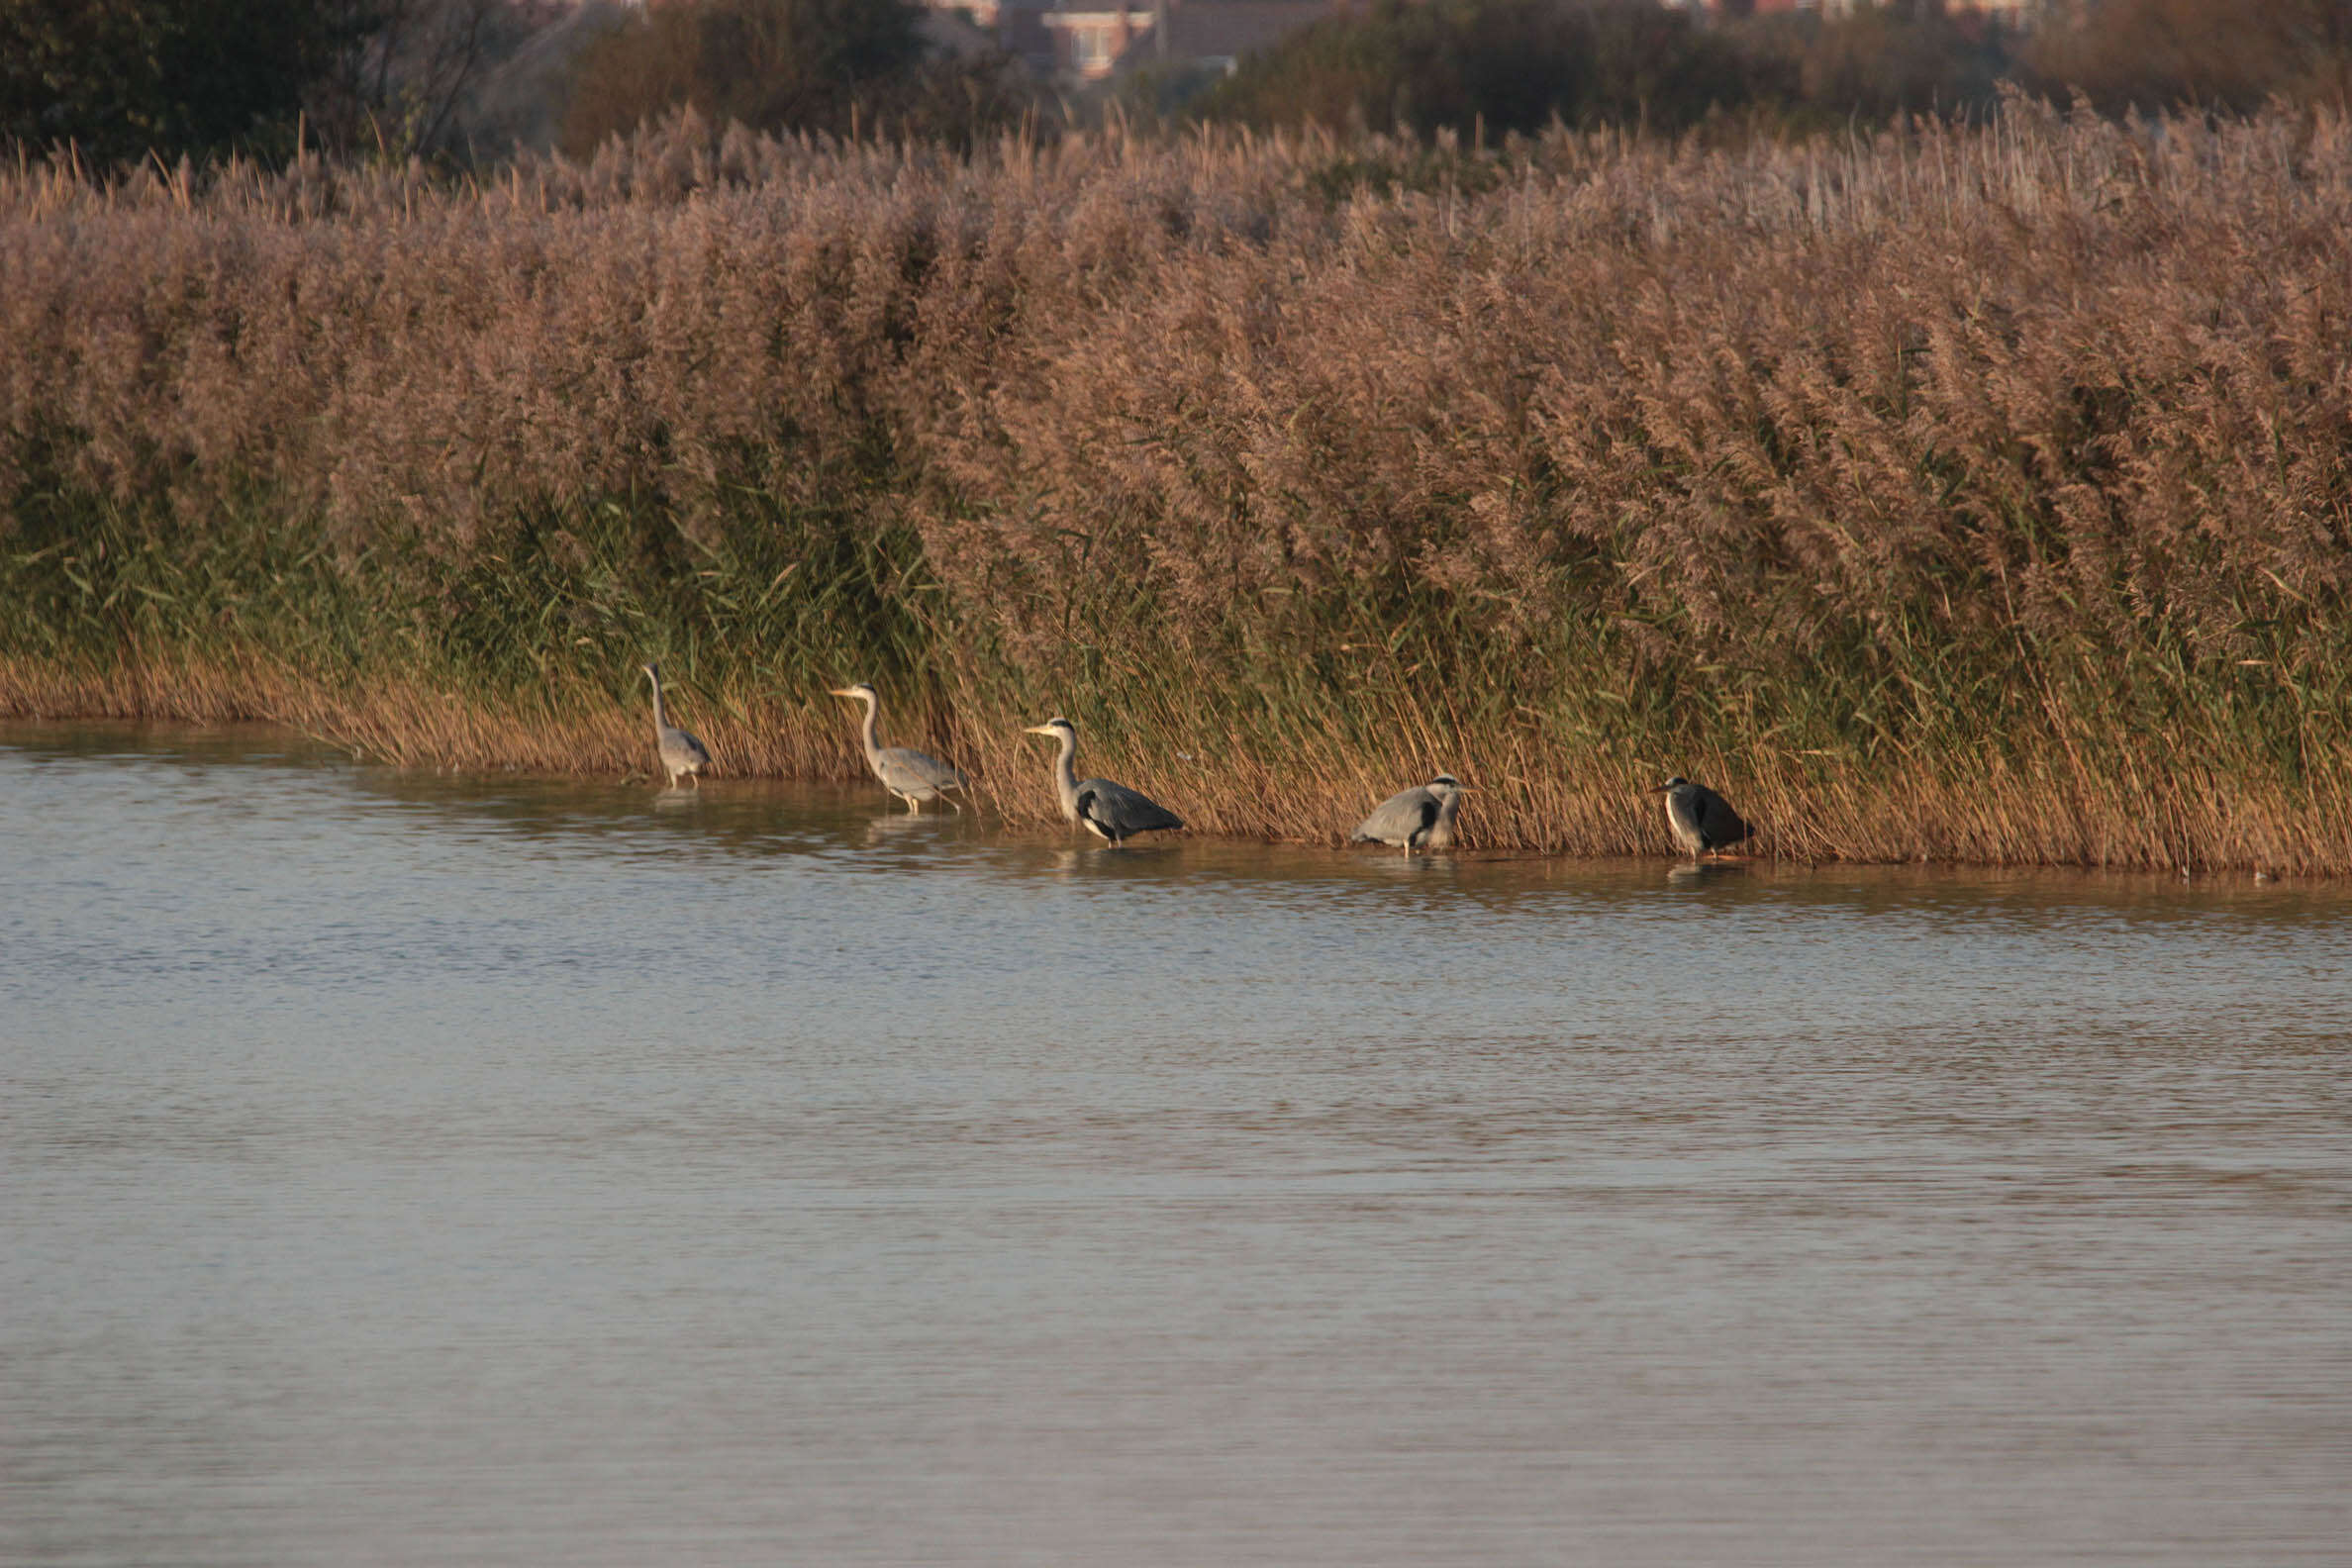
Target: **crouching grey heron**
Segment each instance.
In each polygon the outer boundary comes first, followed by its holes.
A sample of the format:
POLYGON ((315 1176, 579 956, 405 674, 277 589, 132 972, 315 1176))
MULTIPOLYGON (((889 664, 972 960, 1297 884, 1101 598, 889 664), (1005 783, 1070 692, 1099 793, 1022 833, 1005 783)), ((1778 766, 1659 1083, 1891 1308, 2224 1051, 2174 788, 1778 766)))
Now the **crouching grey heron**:
POLYGON ((1677 775, 1647 793, 1662 794, 1670 832, 1681 848, 1694 858, 1751 837, 1754 828, 1743 821, 1719 794, 1677 775))
POLYGON ((1453 822, 1465 788, 1450 774, 1438 774, 1425 785, 1406 789, 1381 803, 1355 830, 1350 842, 1376 842, 1402 847, 1409 857, 1417 848, 1443 849, 1451 846, 1453 822))
MULTIPOLYGON (((906 747, 882 747, 877 740, 878 696, 871 685, 860 682, 847 687, 831 689, 831 694, 863 702, 862 743, 869 768, 890 793, 907 803, 910 814, 918 814, 924 801, 945 798, 943 791, 967 789, 969 780, 960 770, 922 751, 906 747)), ((960 813, 960 806, 949 799, 950 808, 960 813)))
POLYGON ((1042 725, 1029 728, 1024 732, 1057 737, 1061 744, 1053 768, 1053 776, 1065 818, 1086 828, 1115 846, 1137 833, 1179 830, 1185 826, 1182 820, 1139 792, 1106 779, 1078 780, 1073 769, 1078 737, 1073 724, 1058 716, 1042 725))
POLYGON ((675 788, 681 776, 693 778, 698 789, 701 774, 711 764, 709 752, 700 739, 690 733, 667 723, 664 707, 660 675, 656 664, 648 663, 641 666, 652 687, 652 712, 658 758, 668 777, 669 787, 675 788))

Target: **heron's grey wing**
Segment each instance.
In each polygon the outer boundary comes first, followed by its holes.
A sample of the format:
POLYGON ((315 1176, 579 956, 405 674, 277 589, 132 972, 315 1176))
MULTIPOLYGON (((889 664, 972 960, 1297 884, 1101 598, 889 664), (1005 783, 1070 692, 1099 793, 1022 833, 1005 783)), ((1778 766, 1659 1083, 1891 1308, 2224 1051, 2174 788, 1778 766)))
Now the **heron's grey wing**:
POLYGON ((947 789, 966 787, 967 780, 959 770, 930 755, 911 748, 893 747, 881 749, 876 760, 876 771, 888 788, 910 794, 929 795, 947 789))
POLYGON ((690 733, 676 727, 666 727, 661 734, 659 749, 665 763, 675 762, 682 768, 688 765, 707 768, 710 761, 708 750, 699 739, 690 733))
POLYGON ((1404 844, 1424 826, 1423 806, 1433 813, 1436 802, 1425 787, 1416 786, 1393 796, 1376 807, 1355 831, 1354 841, 1374 841, 1392 844, 1404 844))
POLYGON ((1081 810, 1117 837, 1143 832, 1180 830, 1184 827, 1183 821, 1139 792, 1107 780, 1091 780, 1080 786, 1079 795, 1092 797, 1081 802, 1081 810))

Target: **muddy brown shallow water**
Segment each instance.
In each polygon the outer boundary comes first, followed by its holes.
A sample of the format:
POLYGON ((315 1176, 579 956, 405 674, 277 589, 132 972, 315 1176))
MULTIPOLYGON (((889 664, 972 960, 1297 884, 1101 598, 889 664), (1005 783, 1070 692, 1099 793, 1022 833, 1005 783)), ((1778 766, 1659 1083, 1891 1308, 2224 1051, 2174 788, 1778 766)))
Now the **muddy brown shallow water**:
POLYGON ((0 1561, 52 1563, 2325 1563, 2352 1533, 2352 891, 2062 874, 1432 859, 1189 841, 1125 852, 889 812, 879 792, 717 783, 696 800, 632 787, 400 774, 267 733, 0 729, 0 1561))

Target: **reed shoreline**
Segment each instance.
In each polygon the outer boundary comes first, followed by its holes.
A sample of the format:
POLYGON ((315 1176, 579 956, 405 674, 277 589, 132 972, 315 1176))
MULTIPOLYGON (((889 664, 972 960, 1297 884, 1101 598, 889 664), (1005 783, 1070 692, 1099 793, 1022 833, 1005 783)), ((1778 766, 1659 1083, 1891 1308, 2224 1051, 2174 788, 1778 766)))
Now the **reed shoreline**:
POLYGON ((983 805, 1016 824, 1049 818, 1041 745, 1020 730, 1059 711, 1081 728, 1081 763, 1152 793, 1207 833, 1331 842, 1395 788, 1449 770, 1482 790, 1462 824, 1467 846, 1610 856, 1666 849, 1650 784, 1678 772, 1721 789, 1782 858, 2352 873, 2352 129, 2324 112, 2115 124, 2016 105, 1989 127, 1907 127, 1867 141, 1722 148, 1563 132, 1495 148, 1333 138, 1096 139, 950 158, 933 149, 767 141, 676 123, 581 164, 528 163, 486 189, 325 165, 97 185, 69 168, 0 172, 0 715, 273 720, 406 765, 618 774, 650 765, 640 661, 657 657, 724 773, 855 778, 854 714, 825 688, 862 678, 883 691, 885 740, 933 748, 977 773, 983 805))
MULTIPOLYGON (((1673 768, 1717 783, 1757 825, 1758 836, 1741 853, 1808 863, 1950 863, 2207 872, 2233 870, 2302 877, 2352 875, 2352 844, 2303 832, 2306 808, 2233 781, 2177 770, 2082 774, 2053 758, 1957 774, 1949 762, 1869 768, 1726 749, 1690 761, 1544 750, 1527 744, 1461 748, 1470 759, 1416 766, 1353 752, 1338 765, 1296 761, 1244 735, 1151 740, 1130 733, 1087 741, 1081 758, 1176 807, 1197 833, 1336 846, 1379 798, 1447 764, 1480 787, 1457 833, 1462 849, 1609 858, 1676 854, 1647 786, 1673 768)), ((171 662, 79 672, 0 661, 0 719, 267 723, 293 729, 369 760, 410 767, 553 776, 656 777, 645 706, 554 707, 534 701, 495 702, 402 681, 343 691, 275 671, 171 662)), ((675 689, 676 713, 713 747, 716 775, 851 782, 867 779, 850 711, 697 685, 675 689)), ((975 771, 972 803, 1016 828, 1059 821, 1046 781, 1046 747, 1023 739, 1029 713, 887 715, 886 739, 936 747, 975 771)))

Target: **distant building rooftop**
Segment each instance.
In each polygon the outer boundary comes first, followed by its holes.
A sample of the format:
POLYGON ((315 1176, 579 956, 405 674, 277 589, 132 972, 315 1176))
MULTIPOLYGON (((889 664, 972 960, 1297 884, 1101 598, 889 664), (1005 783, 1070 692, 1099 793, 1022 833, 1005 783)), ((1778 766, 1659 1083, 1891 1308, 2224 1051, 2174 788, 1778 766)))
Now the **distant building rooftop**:
POLYGON ((1241 55, 1269 47, 1307 25, 1350 9, 1353 0, 924 0, 934 10, 965 12, 976 26, 994 35, 1002 47, 1040 71, 1088 82, 1154 63, 1210 65, 1229 70, 1241 55))

